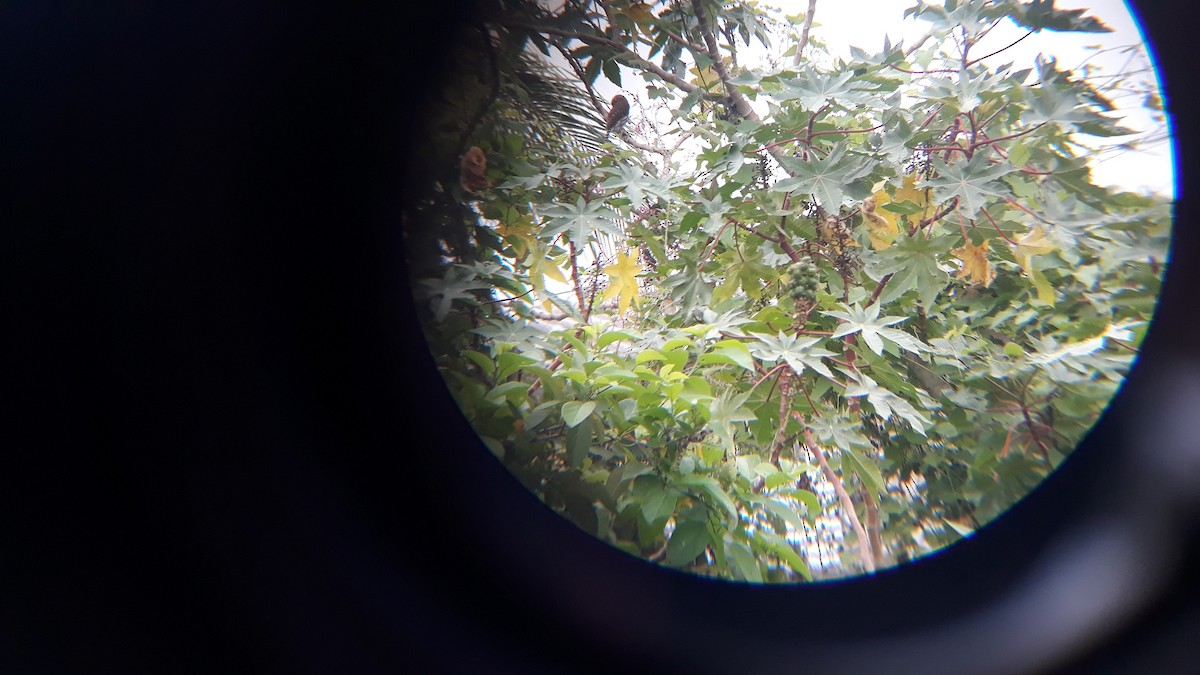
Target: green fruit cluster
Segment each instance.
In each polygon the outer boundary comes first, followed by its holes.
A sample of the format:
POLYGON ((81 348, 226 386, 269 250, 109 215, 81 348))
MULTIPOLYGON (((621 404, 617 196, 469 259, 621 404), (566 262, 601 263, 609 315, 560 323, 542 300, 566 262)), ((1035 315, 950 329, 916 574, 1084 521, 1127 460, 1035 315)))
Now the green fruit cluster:
POLYGON ((810 302, 815 302, 819 281, 819 271, 816 265, 810 260, 805 259, 793 264, 789 272, 789 290, 794 300, 806 300, 810 302))

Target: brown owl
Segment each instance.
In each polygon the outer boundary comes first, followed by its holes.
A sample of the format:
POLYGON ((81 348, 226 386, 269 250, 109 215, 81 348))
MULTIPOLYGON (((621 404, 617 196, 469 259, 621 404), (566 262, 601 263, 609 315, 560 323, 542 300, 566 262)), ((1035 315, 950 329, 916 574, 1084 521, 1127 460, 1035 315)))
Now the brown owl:
POLYGON ((627 121, 629 116, 630 108, 628 101, 623 95, 617 94, 612 100, 610 110, 605 119, 606 133, 619 132, 627 121))
POLYGON ((487 158, 482 149, 477 146, 473 146, 464 154, 460 167, 460 183, 464 190, 471 192, 479 192, 491 186, 490 181, 486 178, 487 166, 487 158))

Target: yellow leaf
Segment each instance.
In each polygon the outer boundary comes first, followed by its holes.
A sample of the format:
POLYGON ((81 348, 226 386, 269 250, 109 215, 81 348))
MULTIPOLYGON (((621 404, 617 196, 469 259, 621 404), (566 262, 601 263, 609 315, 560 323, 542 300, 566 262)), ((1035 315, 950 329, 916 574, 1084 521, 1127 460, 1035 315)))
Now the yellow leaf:
POLYGON ((917 178, 916 173, 905 177, 901 188, 897 189, 894 197, 891 201, 898 202, 911 202, 915 203, 919 206, 926 206, 928 201, 928 189, 920 189, 915 186, 917 178))
POLYGON ((1033 266, 1033 256, 1052 252, 1055 248, 1054 244, 1047 240, 1041 225, 1037 225, 1018 239, 1015 244, 1010 246, 1018 263, 1024 272, 1030 279, 1036 290, 1038 299, 1052 307, 1056 300, 1054 289, 1047 279, 1033 266))
POLYGON ((987 288, 995 277, 995 271, 991 267, 987 257, 987 253, 989 249, 989 241, 985 240, 982 244, 977 246, 968 241, 962 247, 952 250, 953 254, 964 263, 959 271, 957 278, 961 279, 965 278, 974 284, 981 284, 987 288))
POLYGON ((609 276, 610 282, 603 296, 606 300, 619 295, 619 312, 624 313, 629 307, 631 302, 640 304, 640 299, 638 294, 637 275, 642 271, 637 261, 637 256, 631 253, 620 253, 617 257, 617 262, 604 268, 605 273, 609 276))
POLYGON ((1046 237, 1040 225, 1037 225, 1018 239, 1011 247, 1015 258, 1026 274, 1032 278, 1033 274, 1032 257, 1053 251, 1055 247, 1046 237))
POLYGON ((547 256, 547 250, 545 246, 537 244, 536 240, 524 262, 532 285, 537 291, 545 292, 545 276, 560 283, 567 283, 560 269, 547 256))
POLYGON ((710 90, 715 90, 721 86, 721 81, 718 74, 712 66, 708 66, 701 70, 694 66, 688 70, 694 76, 693 83, 703 88, 710 90))
POLYGON ((881 208, 885 204, 889 203, 892 199, 881 189, 863 201, 862 210, 872 248, 876 250, 884 249, 891 245, 899 234, 899 229, 896 214, 881 208))
POLYGON ((635 23, 645 27, 653 23, 657 17, 653 13, 648 5, 644 3, 639 2, 631 5, 623 11, 625 15, 632 19, 635 23))
POLYGON ((536 238, 533 232, 533 221, 527 217, 523 217, 508 223, 501 221, 495 227, 496 232, 502 237, 508 238, 518 256, 524 256, 532 245, 536 245, 536 238))
POLYGON ((1030 277, 1037 292, 1038 299, 1050 306, 1054 306, 1056 301, 1055 291, 1050 283, 1039 271, 1034 268, 1030 268, 1030 277))

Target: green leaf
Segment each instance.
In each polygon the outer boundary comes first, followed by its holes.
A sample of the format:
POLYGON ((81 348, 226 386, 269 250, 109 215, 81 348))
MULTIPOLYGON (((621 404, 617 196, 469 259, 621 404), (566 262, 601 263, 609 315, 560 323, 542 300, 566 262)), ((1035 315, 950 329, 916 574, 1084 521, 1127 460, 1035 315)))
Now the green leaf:
POLYGON ((497 379, 503 379, 524 367, 539 363, 536 359, 520 353, 510 351, 498 355, 496 359, 496 363, 499 370, 496 375, 497 379))
POLYGON ((579 468, 582 464, 591 445, 592 435, 592 424, 586 417, 585 422, 576 426, 568 428, 565 435, 566 454, 567 464, 573 468, 579 468))
POLYGON ((874 168, 874 161, 869 158, 861 156, 847 156, 846 147, 845 143, 835 146, 825 158, 817 157, 814 152, 807 161, 784 156, 779 158, 782 165, 793 177, 777 182, 771 189, 777 192, 797 192, 803 194, 812 194, 820 206, 828 211, 836 213, 843 204, 845 188, 855 180, 869 173, 874 168))
POLYGON ((821 73, 812 68, 804 68, 789 72, 791 76, 780 81, 782 88, 776 99, 780 102, 798 100, 804 109, 814 111, 822 107, 827 102, 835 102, 843 105, 869 102, 876 96, 871 89, 862 87, 857 81, 853 72, 848 70, 840 73, 821 73))
POLYGON ((638 502, 640 512, 648 526, 665 520, 673 515, 678 496, 667 488, 657 476, 649 475, 638 476, 634 483, 632 493, 638 502))
POLYGON ((806 507, 806 513, 813 518, 823 512, 819 499, 816 494, 808 490, 797 489, 788 494, 791 498, 799 500, 806 507))
POLYGON ((824 314, 838 318, 842 321, 831 336, 835 338, 856 333, 860 333, 864 341, 871 350, 877 354, 882 354, 883 348, 882 339, 886 339, 901 348, 916 353, 931 349, 916 338, 902 331, 886 327, 906 320, 906 317, 892 316, 878 317, 881 304, 877 302, 863 310, 856 304, 851 307, 844 306, 846 311, 823 311, 824 314))
POLYGON ((798 531, 803 531, 805 527, 805 522, 793 508, 788 506, 773 499, 767 499, 763 501, 763 506, 771 513, 782 519, 798 531))
POLYGON ((683 487, 692 488, 709 497, 721 507, 731 519, 737 519, 737 509, 731 498, 721 487, 717 480, 708 476, 694 475, 682 476, 674 479, 673 484, 683 487))
POLYGON ((511 402, 518 405, 524 402, 528 397, 529 383, 523 382, 506 382, 490 390, 485 396, 485 398, 495 400, 502 399, 506 399, 511 402))
POLYGON ((1002 163, 993 165, 989 163, 990 152, 978 152, 970 160, 948 163, 939 156, 934 162, 938 176, 921 182, 919 187, 934 187, 936 200, 941 204, 957 197, 964 217, 974 219, 989 197, 1002 197, 1008 194, 1008 186, 998 179, 1017 170, 1011 165, 1002 163))
POLYGON ((448 267, 441 279, 423 279, 418 282, 422 288, 416 292, 417 296, 432 298, 431 305, 436 320, 440 321, 446 318, 454 300, 463 300, 473 303, 477 300, 470 291, 490 288, 489 284, 475 279, 473 274, 462 276, 453 267, 448 267))
POLYGON ((607 79, 609 79, 612 83, 618 87, 621 87, 621 80, 619 64, 613 59, 605 59, 602 63, 602 69, 607 79))
POLYGON ((754 361, 749 348, 742 342, 735 340, 724 340, 713 345, 710 352, 700 355, 697 359, 697 363, 704 365, 712 363, 724 363, 738 366, 748 371, 754 372, 754 361))
POLYGON ((596 408, 596 401, 570 401, 563 404, 562 411, 562 416, 564 421, 568 427, 575 427, 588 418, 596 408))
POLYGON ((677 524, 671 535, 667 547, 666 562, 673 567, 682 567, 691 563, 700 555, 711 542, 705 521, 687 520, 677 524))
POLYGON ((808 581, 812 580, 811 572, 803 559, 788 542, 765 532, 759 532, 758 537, 765 542, 771 553, 776 555, 794 571, 800 574, 808 581))
POLYGON ((736 424, 755 420, 756 416, 743 405, 749 397, 749 393, 735 395, 730 392, 726 392, 710 404, 709 426, 713 429, 717 436, 727 444, 731 444, 733 440, 733 425, 736 424))
POLYGON ((597 349, 603 349, 614 342, 621 341, 634 341, 640 339, 640 336, 635 332, 624 330, 615 330, 603 333, 597 340, 597 349))
POLYGON ((1024 167, 1029 163, 1031 156, 1027 146, 1023 143, 1018 142, 1009 148, 1009 160, 1014 167, 1024 167))
POLYGON ((866 457, 853 447, 842 448, 843 456, 851 466, 854 471, 873 493, 877 495, 886 493, 885 482, 877 464, 866 457))
POLYGON ((779 332, 776 336, 760 335, 750 346, 751 353, 763 360, 769 362, 785 361, 798 374, 802 374, 806 367, 833 380, 833 374, 821 359, 837 356, 837 354, 816 346, 824 340, 818 337, 800 337, 794 334, 779 332))
POLYGON ((1029 107, 1023 113, 1022 120, 1028 124, 1033 125, 1057 122, 1073 126, 1077 123, 1086 122, 1092 119, 1092 116, 1082 105, 1077 94, 1067 89, 1058 87, 1050 83, 1044 82, 1038 87, 1028 88, 1023 91, 1025 100, 1029 107))
POLYGON ((542 235, 548 237, 563 233, 577 246, 585 246, 593 232, 603 232, 614 235, 621 235, 620 230, 613 220, 615 213, 600 200, 586 202, 579 196, 574 204, 557 204, 542 210, 542 214, 550 219, 542 235))
POLYGON ((731 541, 727 539, 725 548, 736 571, 743 580, 759 583, 763 581, 760 568, 753 554, 745 544, 737 541, 731 541))
POLYGON ((491 358, 480 352, 472 350, 462 350, 461 355, 477 365, 485 375, 490 376, 494 373, 495 365, 491 358))
POLYGON ((764 480, 764 486, 768 489, 773 489, 780 486, 794 481, 794 478, 782 472, 779 472, 766 476, 764 480))

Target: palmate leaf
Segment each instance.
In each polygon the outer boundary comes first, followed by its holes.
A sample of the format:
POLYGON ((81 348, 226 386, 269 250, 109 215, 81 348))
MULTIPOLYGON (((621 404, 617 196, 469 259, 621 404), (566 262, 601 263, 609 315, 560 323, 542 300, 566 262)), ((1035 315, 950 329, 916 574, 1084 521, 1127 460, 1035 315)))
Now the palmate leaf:
POLYGON ((578 246, 584 246, 593 232, 600 231, 615 235, 621 234, 620 230, 612 219, 613 213, 601 200, 587 202, 580 196, 574 204, 558 204, 542 210, 542 214, 551 218, 543 233, 546 237, 565 232, 570 240, 578 246))
POLYGON ((749 298, 758 299, 762 294, 761 287, 763 279, 769 279, 777 276, 773 268, 763 263, 761 249, 756 246, 746 246, 748 250, 730 249, 717 257, 717 261, 721 266, 725 279, 713 292, 712 300, 714 304, 719 303, 733 295, 740 286, 749 298))
POLYGON ((695 325, 690 331, 705 339, 712 338, 724 333, 736 334, 740 333, 739 326, 752 322, 739 310, 730 310, 719 315, 712 310, 705 308, 702 313, 703 323, 695 325))
POLYGON ((957 197, 964 217, 974 219, 989 197, 1000 197, 1008 195, 1011 191, 1010 187, 998 179, 1018 169, 1008 164, 989 164, 988 153, 980 151, 969 160, 949 163, 939 157, 934 161, 938 176, 921 182, 920 187, 933 187, 935 200, 941 204, 957 197))
POLYGON ((669 179, 657 178, 649 175, 640 167, 629 164, 620 164, 610 167, 603 167, 603 171, 611 176, 602 185, 605 190, 614 192, 623 190, 624 195, 635 205, 646 199, 670 201, 674 197, 670 191, 674 183, 679 183, 678 179, 669 179))
POLYGON ((473 273, 461 278, 453 267, 449 267, 441 279, 423 279, 419 281, 422 288, 416 294, 431 299, 431 308, 436 319, 440 321, 446 317, 454 300, 465 300, 472 301, 476 300, 470 291, 490 288, 491 284, 478 280, 473 273))
POLYGON ((938 261, 953 248, 955 239, 948 235, 929 238, 901 236, 888 248, 878 252, 880 262, 877 272, 881 275, 894 274, 878 300, 880 305, 889 303, 910 290, 915 290, 922 304, 929 308, 949 282, 948 274, 939 267, 938 261))
POLYGON ((1042 86, 1027 89, 1023 92, 1028 108, 1022 113, 1022 121, 1034 125, 1054 122, 1064 124, 1073 129, 1077 124, 1104 118, 1090 112, 1083 106, 1075 92, 1043 82, 1042 86))
POLYGON ((871 448, 872 444, 869 438, 863 434, 863 426, 860 421, 853 420, 841 414, 824 414, 819 417, 814 417, 809 422, 809 426, 813 431, 819 441, 823 444, 839 448, 859 447, 864 448, 871 448))
POLYGON ((637 281, 637 276, 641 271, 637 255, 630 253, 619 253, 616 264, 605 267, 604 272, 610 277, 610 284, 603 294, 604 299, 610 299, 615 296, 619 296, 619 312, 624 313, 629 307, 631 302, 635 304, 639 302, 639 291, 637 281))
POLYGON ((699 272, 695 261, 688 261, 686 265, 676 273, 666 278, 662 283, 667 290, 668 297, 674 302, 678 304, 686 315, 690 315, 694 309, 708 305, 712 294, 712 288, 703 274, 699 272))
POLYGON ((978 246, 967 240, 962 247, 954 249, 952 253, 963 263, 957 278, 966 279, 973 284, 980 284, 985 288, 989 286, 994 279, 996 272, 991 266, 988 257, 990 240, 985 240, 978 246))
POLYGON ((904 321, 908 317, 889 316, 879 317, 880 303, 875 303, 863 310, 856 304, 849 307, 842 305, 846 311, 822 311, 823 314, 841 319, 842 323, 833 331, 832 337, 836 338, 856 333, 860 333, 864 341, 871 350, 877 354, 882 354, 883 344, 881 339, 885 339, 903 349, 915 353, 931 349, 919 340, 905 332, 886 327, 904 321))
POLYGON ((749 393, 735 395, 730 392, 726 392, 712 402, 709 409, 710 413, 708 424, 713 430, 716 436, 726 444, 731 446, 733 439, 733 424, 755 421, 756 417, 750 410, 743 406, 749 397, 749 393))
POLYGON ((534 246, 530 247, 529 253, 524 262, 532 286, 539 292, 546 292, 545 279, 546 277, 563 284, 567 283, 563 273, 549 257, 549 246, 537 242, 534 246))
POLYGON ((977 32, 1005 12, 1001 7, 988 5, 984 0, 963 0, 959 1, 949 0, 940 6, 932 3, 921 3, 905 11, 904 17, 913 16, 932 23, 937 30, 952 30, 962 25, 969 32, 977 32))
POLYGON ((923 94, 927 98, 943 100, 954 104, 959 112, 965 113, 973 110, 982 103, 981 94, 995 90, 1004 78, 998 73, 981 72, 974 76, 968 71, 956 78, 939 80, 928 87, 923 94))
POLYGON ((882 387, 864 373, 842 370, 848 381, 845 393, 847 398, 866 396, 876 413, 885 420, 890 419, 894 414, 902 418, 916 431, 923 436, 927 427, 932 425, 932 421, 923 416, 905 399, 882 387))
POLYGON ((795 335, 781 332, 775 336, 761 335, 750 345, 751 353, 758 358, 768 362, 785 361, 797 374, 801 374, 806 367, 833 380, 833 374, 820 359, 836 356, 835 353, 816 346, 823 339, 812 337, 801 338, 795 335))
POLYGON ((782 89, 777 96, 779 102, 798 100, 803 108, 814 111, 829 102, 834 102, 844 105, 851 103, 868 103, 875 95, 856 81, 853 71, 847 71, 839 73, 820 73, 810 69, 804 69, 793 77, 781 80, 782 89))
POLYGON ((912 155, 911 145, 915 134, 909 122, 904 115, 897 115, 892 118, 894 122, 885 123, 885 131, 881 133, 876 132, 869 136, 868 146, 888 160, 889 162, 898 163, 902 162, 912 155))
POLYGON ((844 200, 844 188, 855 180, 869 173, 874 167, 874 162, 868 158, 860 156, 847 156, 845 144, 839 144, 832 149, 826 157, 822 158, 813 155, 808 161, 787 157, 777 158, 793 177, 778 181, 771 189, 777 192, 796 192, 813 195, 819 205, 827 211, 836 213, 844 200))
POLYGON ((711 236, 716 236, 725 225, 725 214, 732 210, 732 205, 724 202, 719 195, 709 200, 701 196, 696 201, 702 208, 704 222, 700 227, 705 233, 711 236))

